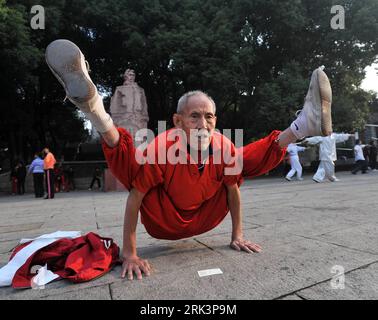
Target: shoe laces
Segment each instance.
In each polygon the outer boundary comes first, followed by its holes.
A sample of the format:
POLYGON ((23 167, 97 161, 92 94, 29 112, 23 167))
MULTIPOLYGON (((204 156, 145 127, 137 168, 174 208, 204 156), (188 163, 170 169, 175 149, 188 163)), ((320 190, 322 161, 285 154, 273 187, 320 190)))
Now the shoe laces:
POLYGON ((91 72, 89 63, 86 59, 85 62, 87 69, 88 73, 91 72))

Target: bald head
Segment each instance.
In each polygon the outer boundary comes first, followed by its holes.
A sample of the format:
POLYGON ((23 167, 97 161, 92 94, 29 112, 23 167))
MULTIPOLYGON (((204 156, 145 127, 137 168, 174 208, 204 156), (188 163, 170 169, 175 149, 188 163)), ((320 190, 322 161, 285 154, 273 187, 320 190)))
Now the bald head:
POLYGON ((173 116, 173 122, 176 128, 181 128, 185 133, 191 147, 195 150, 205 150, 211 142, 211 138, 215 129, 216 123, 215 108, 215 104, 212 98, 202 91, 192 91, 185 94, 179 99, 177 111, 173 116))
POLYGON ((179 99, 177 107, 177 113, 182 113, 187 106, 190 98, 205 98, 208 100, 209 100, 213 107, 213 111, 214 115, 216 112, 216 108, 214 100, 207 94, 205 92, 198 90, 194 90, 196 91, 190 91, 186 93, 179 99))

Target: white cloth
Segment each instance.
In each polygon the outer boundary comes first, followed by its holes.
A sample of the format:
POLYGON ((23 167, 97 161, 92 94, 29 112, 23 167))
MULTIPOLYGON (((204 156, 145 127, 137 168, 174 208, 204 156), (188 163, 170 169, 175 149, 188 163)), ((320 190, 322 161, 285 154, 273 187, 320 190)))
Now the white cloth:
POLYGON ((299 160, 298 153, 299 152, 303 152, 306 148, 298 146, 292 143, 288 145, 287 150, 288 153, 290 157, 290 161, 291 169, 289 172, 285 177, 291 179, 296 173, 299 180, 302 176, 302 167, 299 160))
POLYGON ((317 181, 317 182, 321 182, 326 178, 333 182, 337 180, 336 176, 335 175, 335 166, 333 161, 321 160, 319 165, 317 171, 313 177, 313 179, 317 181))
POLYGON ((76 105, 81 108, 86 117, 96 129, 100 133, 104 133, 110 130, 113 126, 113 121, 111 117, 105 110, 101 96, 97 93, 92 99, 85 103, 85 107, 83 109, 83 105, 76 105))
POLYGON ((364 160, 365 160, 365 158, 363 154, 363 149, 364 145, 355 145, 354 150, 355 157, 355 161, 364 160))
POLYGON ((81 236, 81 232, 77 231, 57 231, 57 232, 46 234, 34 239, 22 239, 20 243, 24 243, 29 241, 33 241, 32 242, 16 253, 14 257, 9 261, 7 265, 3 266, 0 270, 0 286, 11 286, 13 278, 17 271, 27 260, 31 256, 36 252, 41 249, 58 240, 64 238, 76 238, 81 236))
POLYGON ((46 265, 38 269, 37 274, 34 278, 33 276, 31 283, 31 287, 35 289, 37 288, 41 288, 41 290, 44 286, 46 284, 60 277, 58 276, 60 275, 55 274, 49 270, 48 271, 47 264, 44 264, 46 265))
POLYGON ((290 159, 291 170, 289 172, 286 177, 290 179, 296 174, 299 179, 302 177, 302 167, 300 163, 299 158, 298 156, 291 156, 290 159))
POLYGON ((292 144, 289 144, 287 148, 287 152, 289 153, 290 157, 294 156, 298 156, 298 152, 301 152, 305 150, 306 148, 298 146, 296 144, 290 143, 292 144))
POLYGON ((319 144, 319 160, 322 161, 330 161, 332 162, 337 160, 336 143, 338 143, 343 142, 348 140, 350 136, 349 134, 339 134, 333 133, 329 136, 324 137, 320 136, 317 136, 305 139, 305 143, 306 142, 313 145, 318 144, 319 144))

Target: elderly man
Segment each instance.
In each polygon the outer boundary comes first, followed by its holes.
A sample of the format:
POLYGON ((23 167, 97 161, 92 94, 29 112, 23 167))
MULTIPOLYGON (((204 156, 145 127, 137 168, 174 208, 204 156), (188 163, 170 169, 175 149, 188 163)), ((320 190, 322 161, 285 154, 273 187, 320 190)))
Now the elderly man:
POLYGON ((263 139, 236 150, 234 145, 222 135, 215 132, 216 122, 216 107, 214 101, 206 94, 200 91, 190 92, 181 97, 178 103, 177 112, 173 117, 175 128, 162 133, 150 143, 144 153, 134 146, 131 135, 125 130, 114 126, 110 115, 105 112, 102 100, 88 74, 83 54, 77 46, 68 40, 56 40, 49 45, 46 51, 46 61, 53 73, 64 87, 68 98, 81 109, 103 138, 103 149, 110 168, 115 175, 130 192, 127 200, 124 223, 122 258, 123 263, 121 276, 133 279, 134 272, 139 280, 143 273, 149 276, 151 269, 149 263, 137 255, 136 244, 136 231, 138 212, 141 211, 141 220, 149 234, 156 238, 171 240, 185 238, 207 232, 219 224, 230 210, 232 221, 232 236, 230 245, 234 250, 250 252, 261 252, 261 247, 243 238, 241 206, 239 188, 243 177, 254 177, 265 173, 277 166, 284 156, 288 144, 306 136, 319 135, 328 135, 332 132, 331 111, 332 93, 328 78, 320 67, 313 72, 309 91, 302 111, 294 122, 284 132, 274 131, 263 139), (233 170, 239 162, 241 156, 242 166, 240 170, 233 170), (143 162, 145 153, 153 156, 143 162), (177 156, 181 157, 177 163, 177 156))

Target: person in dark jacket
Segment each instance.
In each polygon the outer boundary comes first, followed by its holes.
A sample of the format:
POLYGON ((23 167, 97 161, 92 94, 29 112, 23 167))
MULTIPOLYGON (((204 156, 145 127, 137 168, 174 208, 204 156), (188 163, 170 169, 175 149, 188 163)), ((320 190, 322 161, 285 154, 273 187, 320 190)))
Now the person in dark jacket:
POLYGON ((21 160, 18 164, 16 172, 17 180, 17 192, 19 195, 23 195, 25 192, 25 186, 26 172, 27 174, 26 168, 23 162, 21 160))
POLYGON ((67 167, 69 168, 65 168, 64 172, 65 180, 65 185, 66 183, 65 189, 68 193, 71 190, 75 190, 74 173, 74 171, 72 167, 67 167))
POLYGON ((94 172, 92 181, 91 182, 90 186, 88 190, 92 190, 93 187, 95 182, 97 182, 98 188, 99 189, 101 189, 101 181, 102 173, 100 169, 101 168, 96 167, 94 172))
POLYGON ((377 171, 377 142, 374 140, 373 139, 370 143, 369 154, 369 159, 370 167, 373 171, 377 171))
POLYGON ((12 192, 11 190, 12 195, 16 195, 18 187, 17 186, 18 182, 17 177, 17 173, 18 165, 17 165, 13 167, 10 174, 11 188, 12 192))

